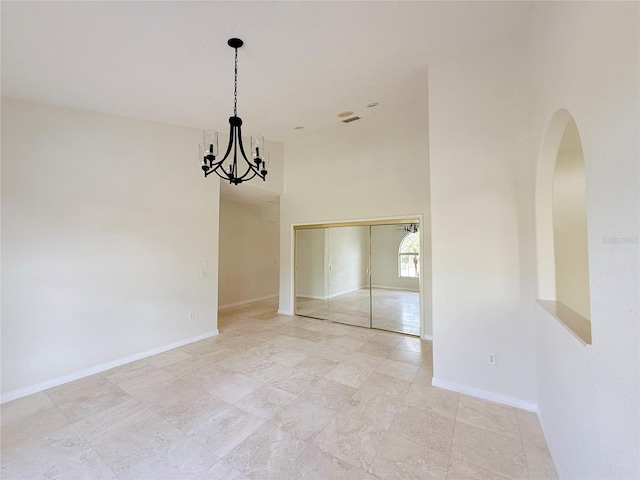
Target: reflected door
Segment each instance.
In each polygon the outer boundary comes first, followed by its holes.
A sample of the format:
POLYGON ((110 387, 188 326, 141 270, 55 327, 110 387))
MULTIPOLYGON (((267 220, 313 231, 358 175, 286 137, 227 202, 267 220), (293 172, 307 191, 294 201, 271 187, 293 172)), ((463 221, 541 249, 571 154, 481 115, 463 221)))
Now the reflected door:
POLYGON ((419 280, 420 250, 419 224, 380 225, 371 226, 371 326, 375 328, 416 335, 420 334, 419 280))
POLYGON ((331 228, 327 230, 328 260, 328 311, 329 319, 336 322, 366 327, 371 327, 370 308, 369 253, 369 232, 370 226, 352 226, 331 228))
POLYGON ((324 319, 329 319, 327 249, 326 238, 328 229, 324 228, 304 229, 296 230, 295 289, 295 314, 324 319))

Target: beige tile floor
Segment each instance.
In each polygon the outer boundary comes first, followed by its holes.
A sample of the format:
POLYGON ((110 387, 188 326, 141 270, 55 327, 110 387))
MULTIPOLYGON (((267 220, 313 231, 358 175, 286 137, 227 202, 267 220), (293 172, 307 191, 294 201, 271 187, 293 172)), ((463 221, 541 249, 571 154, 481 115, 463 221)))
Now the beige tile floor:
POLYGON ((536 415, 432 387, 431 343, 411 337, 305 318, 276 315, 276 302, 268 301, 221 312, 220 335, 2 405, 2 479, 116 478, 137 479, 297 480, 454 479, 542 479, 556 477, 536 415))
POLYGON ((301 315, 334 321, 359 326, 373 327, 379 329, 416 335, 420 335, 419 299, 418 292, 405 291, 379 288, 365 288, 325 300, 302 297, 297 297, 296 312, 301 315))

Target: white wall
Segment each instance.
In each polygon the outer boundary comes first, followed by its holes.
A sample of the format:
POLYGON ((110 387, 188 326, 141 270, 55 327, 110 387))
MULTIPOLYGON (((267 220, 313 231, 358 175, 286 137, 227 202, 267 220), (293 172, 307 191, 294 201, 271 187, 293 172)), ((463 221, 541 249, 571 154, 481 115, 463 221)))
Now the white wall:
MULTIPOLYGON (((218 278, 220 307, 249 301, 278 294, 279 258, 279 223, 265 213, 266 209, 260 206, 230 201, 223 198, 220 203, 219 250, 219 263, 218 278)), ((243 185, 233 188, 243 188, 243 185)))
MULTIPOLYGON (((302 137, 285 144, 285 185, 281 203, 281 237, 280 311, 291 313, 293 308, 292 287, 293 278, 292 257, 293 224, 302 224, 382 218, 403 218, 420 214, 424 216, 424 230, 422 251, 429 251, 429 160, 426 77, 425 80, 425 98, 416 99, 415 105, 406 109, 384 115, 371 114, 361 120, 321 133, 308 132, 302 137)), ((426 334, 431 335, 430 297, 430 284, 425 280, 422 311, 426 319, 426 334)), ((430 272, 429 255, 423 255, 422 272, 430 272)))
POLYGON ((589 282, 588 261, 587 230, 586 191, 584 162, 582 150, 558 153, 553 180, 553 201, 554 242, 556 285, 556 300, 569 307, 586 318, 590 318, 589 282))
POLYGON ((550 290, 549 272, 553 272, 553 254, 548 251, 550 226, 549 194, 555 152, 544 147, 545 136, 556 132, 546 131, 551 119, 560 108, 568 110, 575 119, 581 138, 586 170, 591 308, 592 346, 583 346, 541 307, 536 308, 537 339, 538 407, 545 435, 561 478, 600 479, 640 478, 639 307, 639 156, 638 133, 640 129, 639 106, 639 4, 634 2, 541 2, 532 5, 529 38, 535 89, 531 125, 534 141, 532 154, 536 159, 540 150, 537 205, 539 288, 541 297, 550 290))
POLYGON ((378 225, 371 228, 371 282, 373 287, 390 288, 411 291, 418 291, 419 285, 417 278, 403 278, 399 277, 398 265, 399 261, 399 248, 400 244, 407 234, 402 226, 394 225, 378 225))
POLYGON ((530 95, 524 45, 514 37, 502 43, 471 51, 467 55, 430 65, 429 104, 432 214, 434 383, 528 408, 534 408, 536 399, 533 312, 534 281, 533 170, 527 153, 529 144, 527 119, 530 95), (487 363, 488 353, 496 353, 497 364, 493 366, 487 363))
POLYGON ((217 329, 218 181, 203 178, 197 159, 200 134, 198 130, 3 98, 2 105, 2 393, 5 400, 54 379, 217 329), (209 277, 200 279, 201 261, 208 260, 209 277), (193 312, 194 320, 188 320, 188 312, 193 312))
POLYGON ((369 285, 367 279, 368 259, 369 255, 368 248, 369 226, 349 226, 351 227, 326 228, 328 245, 329 291, 329 298, 349 293, 369 285))

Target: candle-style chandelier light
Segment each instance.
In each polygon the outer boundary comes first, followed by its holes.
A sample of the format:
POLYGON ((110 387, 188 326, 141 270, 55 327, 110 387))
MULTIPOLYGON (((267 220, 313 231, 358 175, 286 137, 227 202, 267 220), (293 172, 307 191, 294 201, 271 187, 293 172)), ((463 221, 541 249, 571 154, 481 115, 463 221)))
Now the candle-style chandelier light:
POLYGON ((249 153, 251 160, 247 158, 243 144, 241 131, 242 119, 237 116, 237 89, 238 67, 238 48, 243 47, 243 40, 236 38, 230 38, 227 44, 235 50, 234 102, 233 115, 229 119, 230 128, 229 141, 226 151, 221 159, 217 159, 218 153, 218 133, 214 130, 203 130, 203 143, 200 147, 200 156, 202 160, 202 167, 205 177, 215 172, 219 177, 236 185, 250 180, 256 177, 266 180, 268 154, 264 149, 264 137, 260 135, 251 136, 251 143, 249 153), (238 156, 247 164, 238 163, 238 156), (227 158, 231 161, 226 162, 227 158))

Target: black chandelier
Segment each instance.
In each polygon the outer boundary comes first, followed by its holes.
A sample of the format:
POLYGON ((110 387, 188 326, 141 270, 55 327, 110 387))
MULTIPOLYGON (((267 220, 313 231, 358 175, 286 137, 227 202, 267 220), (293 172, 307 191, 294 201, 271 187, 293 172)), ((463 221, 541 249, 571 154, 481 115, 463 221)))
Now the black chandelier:
POLYGON ((217 161, 218 149, 218 133, 213 130, 204 130, 203 134, 204 140, 200 148, 200 156, 202 160, 202 167, 205 177, 214 172, 221 178, 235 185, 248 181, 256 177, 266 180, 268 154, 264 149, 264 137, 260 135, 251 136, 250 156, 252 160, 248 159, 243 146, 241 130, 242 120, 237 114, 237 88, 238 66, 238 48, 243 47, 243 40, 236 38, 232 38, 227 41, 229 46, 235 49, 234 103, 233 116, 229 118, 230 129, 228 146, 224 156, 217 161), (246 164, 246 170, 240 172, 238 163, 239 153, 246 164), (225 161, 229 158, 231 160, 225 165, 225 161), (233 152, 232 158, 230 158, 231 152, 233 152))

